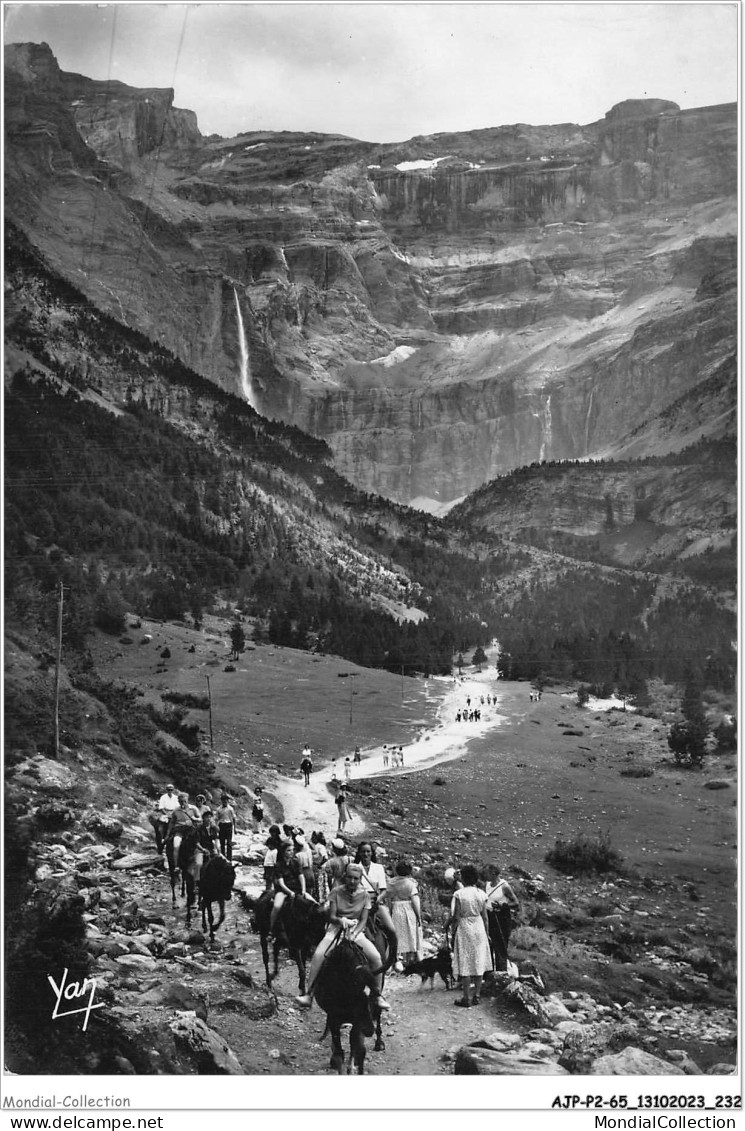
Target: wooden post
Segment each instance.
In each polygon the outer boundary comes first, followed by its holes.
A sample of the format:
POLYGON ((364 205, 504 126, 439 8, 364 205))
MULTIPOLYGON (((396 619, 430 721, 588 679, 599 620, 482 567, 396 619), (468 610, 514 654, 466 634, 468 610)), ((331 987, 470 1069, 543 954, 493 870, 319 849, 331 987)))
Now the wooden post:
POLYGON ((54 731, 53 742, 55 759, 59 758, 60 751, 59 724, 59 708, 60 676, 62 652, 62 629, 63 607, 63 584, 60 580, 58 611, 57 636, 57 649, 54 692, 54 731))
POLYGON ((205 676, 208 689, 209 711, 209 721, 210 743, 211 748, 214 749, 213 730, 212 702, 210 678, 209 676, 205 676))

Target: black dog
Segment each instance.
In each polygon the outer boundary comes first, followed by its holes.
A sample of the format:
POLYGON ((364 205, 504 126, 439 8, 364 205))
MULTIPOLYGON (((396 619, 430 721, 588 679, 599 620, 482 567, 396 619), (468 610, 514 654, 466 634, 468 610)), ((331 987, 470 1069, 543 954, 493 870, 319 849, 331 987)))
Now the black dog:
POLYGON ((447 947, 442 947, 436 954, 424 958, 405 967, 404 971, 405 975, 419 974, 422 980, 422 988, 427 980, 431 980, 431 988, 434 988, 434 978, 437 973, 445 984, 447 989, 451 989, 453 984, 451 953, 447 947))

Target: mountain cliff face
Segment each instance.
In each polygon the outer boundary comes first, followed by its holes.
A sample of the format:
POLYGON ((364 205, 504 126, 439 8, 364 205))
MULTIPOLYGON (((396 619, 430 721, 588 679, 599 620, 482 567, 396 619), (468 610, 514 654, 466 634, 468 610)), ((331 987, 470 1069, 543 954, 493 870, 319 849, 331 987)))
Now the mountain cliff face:
POLYGON ((700 438, 731 435, 735 427, 737 114, 734 105, 683 111, 663 99, 622 103, 591 125, 514 126, 421 138, 394 147, 317 134, 247 133, 231 139, 201 137, 193 113, 172 107, 173 91, 137 89, 61 72, 46 44, 6 47, 6 214, 95 305, 168 347, 187 364, 225 389, 239 392, 267 416, 292 422, 329 442, 339 471, 367 490, 430 508, 451 502, 499 474, 535 461, 647 454, 678 449, 700 438))

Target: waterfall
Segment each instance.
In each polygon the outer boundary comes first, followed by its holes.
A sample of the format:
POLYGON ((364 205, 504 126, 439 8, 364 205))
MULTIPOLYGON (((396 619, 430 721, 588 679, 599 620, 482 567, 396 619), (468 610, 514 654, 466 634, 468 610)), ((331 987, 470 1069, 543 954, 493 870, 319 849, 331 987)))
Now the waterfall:
POLYGON ((236 288, 233 287, 239 334, 238 334, 240 357, 240 379, 242 392, 249 405, 258 411, 251 383, 250 362, 248 345, 239 301, 236 288))
POLYGON ((547 449, 550 450, 551 444, 552 416, 551 418, 551 394, 547 395, 543 410, 543 418, 542 425, 543 437, 539 454, 539 462, 545 461, 547 449))
POLYGON ((591 415, 594 395, 594 386, 590 392, 585 428, 585 455, 587 456, 589 452, 590 432, 591 415))

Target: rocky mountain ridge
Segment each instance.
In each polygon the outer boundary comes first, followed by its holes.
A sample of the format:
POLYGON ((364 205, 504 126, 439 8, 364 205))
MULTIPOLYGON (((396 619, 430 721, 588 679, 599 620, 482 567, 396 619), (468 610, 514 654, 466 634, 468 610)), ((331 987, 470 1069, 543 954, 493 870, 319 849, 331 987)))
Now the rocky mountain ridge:
POLYGON ((737 493, 734 451, 725 444, 719 456, 704 443, 699 450, 692 448, 674 459, 641 461, 536 465, 496 480, 479 489, 450 512, 453 522, 465 522, 503 537, 525 536, 529 529, 558 532, 589 541, 600 538, 613 559, 628 566, 654 568, 661 558, 688 557, 731 545, 736 525, 737 493))
POLYGON ((733 434, 736 321, 736 108, 729 106, 684 110, 662 99, 622 103, 591 125, 507 126, 386 146, 326 135, 248 132, 232 139, 201 138, 193 113, 172 107, 173 91, 140 90, 62 73, 45 44, 6 47, 6 213, 96 305, 160 341, 199 373, 252 401, 265 415, 292 422, 329 442, 339 471, 367 490, 434 508, 462 496, 497 475, 533 461, 651 454, 664 433, 666 450, 676 450, 702 437, 733 434))

